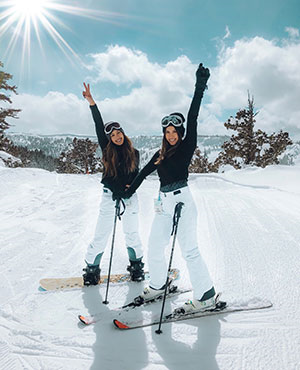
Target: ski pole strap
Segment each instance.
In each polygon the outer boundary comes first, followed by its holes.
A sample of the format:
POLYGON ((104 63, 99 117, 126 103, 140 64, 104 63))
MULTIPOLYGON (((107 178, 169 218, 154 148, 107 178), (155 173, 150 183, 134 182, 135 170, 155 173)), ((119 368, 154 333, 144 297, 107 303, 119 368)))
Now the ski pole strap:
POLYGON ((175 207, 174 211, 173 220, 173 224, 172 229, 171 236, 173 235, 176 227, 177 227, 179 219, 181 215, 181 211, 184 204, 183 202, 178 202, 175 207))
POLYGON ((116 209, 116 213, 118 218, 120 219, 118 220, 121 220, 121 216, 124 214, 126 207, 124 202, 122 198, 117 198, 116 201, 116 206, 115 204, 116 209), (121 211, 121 204, 123 208, 122 213, 121 211))

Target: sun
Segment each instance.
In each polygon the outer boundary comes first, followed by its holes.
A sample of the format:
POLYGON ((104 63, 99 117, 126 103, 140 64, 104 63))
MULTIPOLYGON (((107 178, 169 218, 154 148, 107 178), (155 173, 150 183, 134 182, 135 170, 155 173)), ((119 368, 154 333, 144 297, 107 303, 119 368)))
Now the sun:
POLYGON ((15 11, 16 15, 22 17, 22 16, 29 17, 38 17, 42 15, 44 10, 47 5, 47 1, 49 5, 49 1, 45 0, 14 0, 12 4, 14 10, 11 11, 15 11))
POLYGON ((59 17, 60 12, 74 16, 89 18, 96 21, 115 23, 117 19, 123 18, 123 14, 102 11, 69 5, 67 3, 73 3, 69 0, 1 0, 0 5, 0 43, 3 42, 4 35, 9 35, 6 38, 8 44, 3 57, 8 59, 13 55, 15 50, 20 57, 20 43, 22 43, 21 63, 24 64, 26 55, 29 63, 30 59, 30 53, 32 38, 35 36, 38 41, 41 50, 43 54, 49 45, 49 41, 45 42, 45 38, 41 38, 41 30, 48 34, 57 47, 62 51, 69 60, 73 62, 75 60, 80 61, 79 57, 58 29, 71 29, 63 23, 59 17))
POLYGON ((33 34, 35 34, 41 49, 44 54, 45 46, 42 42, 41 37, 41 29, 45 30, 49 34, 56 44, 66 56, 78 57, 76 53, 59 32, 56 26, 57 23, 61 23, 57 17, 53 14, 53 10, 67 13, 73 10, 75 15, 80 15, 78 8, 75 12, 72 6, 65 6, 56 0, 9 0, 1 3, 0 8, 6 8, 0 14, 0 21, 2 24, 0 27, 0 40, 7 33, 11 34, 5 54, 9 59, 12 55, 15 49, 20 50, 20 47, 16 47, 21 41, 22 45, 22 55, 21 60, 23 65, 26 55, 30 60, 30 51, 33 34))

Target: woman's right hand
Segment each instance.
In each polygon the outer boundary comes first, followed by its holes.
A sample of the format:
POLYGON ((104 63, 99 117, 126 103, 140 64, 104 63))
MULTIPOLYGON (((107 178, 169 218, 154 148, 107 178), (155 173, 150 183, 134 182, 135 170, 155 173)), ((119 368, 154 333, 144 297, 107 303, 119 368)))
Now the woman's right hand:
POLYGON ((130 185, 126 185, 125 189, 122 193, 122 198, 125 199, 129 199, 133 194, 130 189, 130 185))
POLYGON ((85 89, 82 93, 84 98, 88 101, 90 105, 95 105, 95 102, 92 97, 90 90, 90 85, 88 84, 86 85, 84 81, 83 84, 85 89))

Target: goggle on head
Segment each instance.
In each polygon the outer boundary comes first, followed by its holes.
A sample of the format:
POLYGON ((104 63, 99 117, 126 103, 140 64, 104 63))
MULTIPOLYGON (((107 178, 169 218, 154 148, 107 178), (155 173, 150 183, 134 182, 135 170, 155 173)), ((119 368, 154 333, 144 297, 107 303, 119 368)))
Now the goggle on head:
POLYGON ((165 128, 169 126, 169 125, 173 125, 175 127, 179 127, 183 125, 183 120, 180 116, 176 115, 169 115, 164 117, 161 122, 162 127, 165 128))
POLYGON ((104 131, 106 135, 110 135, 112 132, 112 131, 116 129, 117 130, 121 130, 121 126, 118 122, 110 121, 111 122, 106 123, 104 127, 104 131))

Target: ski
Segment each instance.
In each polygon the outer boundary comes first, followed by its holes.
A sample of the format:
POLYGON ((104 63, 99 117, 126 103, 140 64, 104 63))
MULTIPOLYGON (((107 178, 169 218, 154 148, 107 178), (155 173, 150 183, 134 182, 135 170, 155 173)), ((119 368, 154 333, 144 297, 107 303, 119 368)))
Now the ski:
MULTIPOLYGON (((127 312, 138 307, 144 307, 149 305, 153 303, 159 302, 161 301, 163 297, 163 292, 162 295, 153 299, 145 301, 139 296, 134 299, 134 300, 127 304, 112 310, 111 311, 112 314, 115 314, 127 312)), ((78 315, 78 318, 83 324, 88 325, 93 324, 100 321, 103 317, 103 313, 97 313, 97 314, 86 316, 82 315, 78 315)), ((180 289, 176 286, 172 286, 166 298, 168 299, 191 291, 190 289, 180 289)))
MULTIPOLYGON (((245 311, 251 311, 265 309, 272 307, 272 303, 268 301, 264 301, 256 299, 251 302, 244 304, 237 304, 231 303, 227 304, 227 302, 219 301, 214 309, 209 310, 184 314, 179 314, 175 312, 164 316, 161 323, 168 323, 200 318, 216 315, 223 314, 245 311)), ((139 328, 143 328, 159 324, 160 320, 160 315, 155 316, 151 315, 148 319, 146 316, 143 320, 135 321, 129 321, 117 319, 113 319, 113 323, 115 327, 121 330, 127 330, 139 328)))

